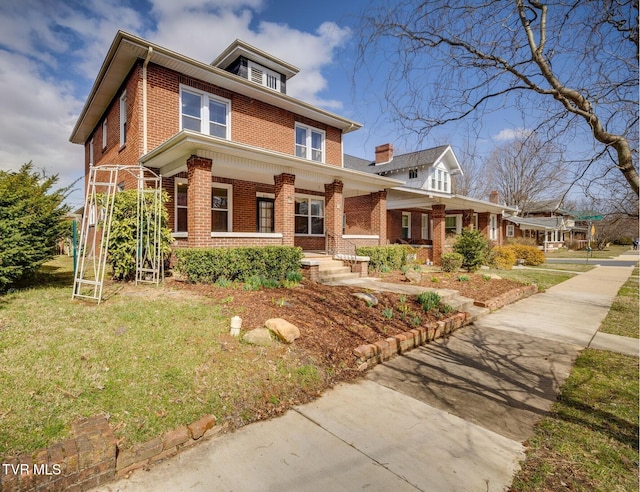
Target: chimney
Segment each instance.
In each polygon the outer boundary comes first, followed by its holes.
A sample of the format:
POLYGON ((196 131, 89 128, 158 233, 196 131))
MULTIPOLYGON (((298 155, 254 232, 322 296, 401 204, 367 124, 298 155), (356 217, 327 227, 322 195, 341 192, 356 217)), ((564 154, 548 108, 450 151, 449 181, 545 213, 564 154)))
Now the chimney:
POLYGON ((392 160, 393 156, 393 145, 389 143, 375 147, 375 164, 377 165, 386 163, 392 160))
POLYGON ((496 190, 494 190, 490 192, 489 197, 489 202, 496 204, 499 204, 500 202, 500 196, 498 191, 496 190))

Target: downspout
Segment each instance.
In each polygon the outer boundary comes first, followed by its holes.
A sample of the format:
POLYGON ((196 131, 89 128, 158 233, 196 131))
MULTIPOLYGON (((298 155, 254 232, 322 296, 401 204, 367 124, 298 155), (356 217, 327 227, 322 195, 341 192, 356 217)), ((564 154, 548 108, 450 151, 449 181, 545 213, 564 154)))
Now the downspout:
POLYGON ((142 80, 143 78, 142 96, 143 102, 142 100, 143 109, 142 107, 143 117, 143 155, 147 154, 148 148, 147 115, 147 66, 150 60, 151 56, 153 52, 153 48, 150 46, 146 57, 143 65, 142 80))

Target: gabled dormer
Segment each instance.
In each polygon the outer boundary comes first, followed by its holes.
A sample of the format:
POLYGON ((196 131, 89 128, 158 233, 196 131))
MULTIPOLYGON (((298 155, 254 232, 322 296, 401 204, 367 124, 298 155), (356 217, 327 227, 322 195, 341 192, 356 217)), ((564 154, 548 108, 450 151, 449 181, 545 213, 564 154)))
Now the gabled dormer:
POLYGON ((216 58, 211 64, 250 81, 286 95, 286 85, 288 80, 299 72, 298 68, 242 41, 237 39, 216 58))

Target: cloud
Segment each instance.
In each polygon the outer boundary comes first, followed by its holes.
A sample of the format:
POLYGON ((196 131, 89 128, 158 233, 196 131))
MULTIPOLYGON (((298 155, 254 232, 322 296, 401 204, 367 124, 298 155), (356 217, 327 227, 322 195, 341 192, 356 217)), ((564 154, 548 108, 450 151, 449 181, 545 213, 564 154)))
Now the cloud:
POLYGON ((502 129, 496 134, 491 137, 493 140, 502 141, 509 141, 520 138, 529 136, 532 132, 532 129, 520 128, 515 128, 511 129, 502 129))

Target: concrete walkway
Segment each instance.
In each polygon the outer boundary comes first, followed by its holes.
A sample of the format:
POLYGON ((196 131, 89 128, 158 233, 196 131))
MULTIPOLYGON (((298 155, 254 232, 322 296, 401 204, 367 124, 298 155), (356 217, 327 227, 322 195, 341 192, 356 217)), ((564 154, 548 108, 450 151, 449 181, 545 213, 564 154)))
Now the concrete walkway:
MULTIPOLYGON (((632 268, 602 266, 486 316, 448 338, 414 350, 370 371, 366 379, 354 384, 341 384, 312 403, 293 409, 281 417, 247 426, 237 432, 217 437, 145 471, 137 471, 128 479, 95 490, 103 491, 347 491, 365 489, 369 491, 505 491, 525 454, 522 442, 531 436, 534 424, 549 409, 569 373, 579 349, 605 341, 596 333, 618 290, 632 272, 632 268)), ((638 340, 620 338, 611 347, 620 351, 638 347, 638 340)))

